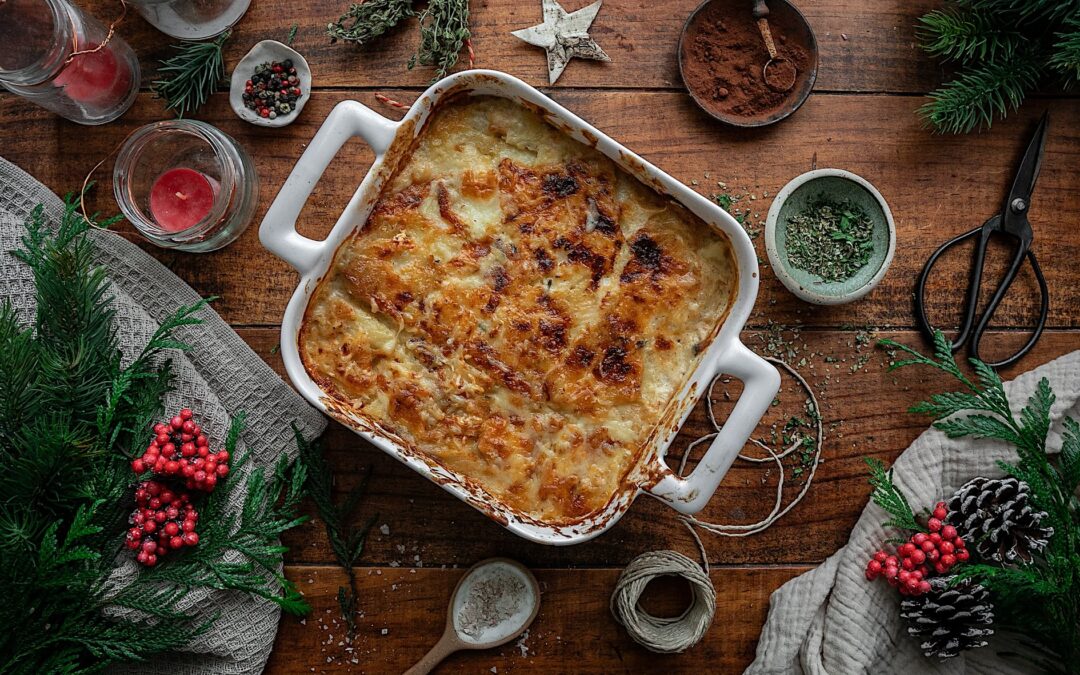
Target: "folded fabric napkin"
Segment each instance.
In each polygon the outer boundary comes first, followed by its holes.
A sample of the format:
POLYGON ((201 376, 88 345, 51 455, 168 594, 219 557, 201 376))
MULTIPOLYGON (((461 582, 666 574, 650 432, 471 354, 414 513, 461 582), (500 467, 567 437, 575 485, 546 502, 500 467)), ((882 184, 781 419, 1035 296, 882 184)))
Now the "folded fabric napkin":
MULTIPOLYGON (((231 418, 240 411, 248 413, 247 428, 259 430, 242 438, 255 466, 272 467, 283 452, 294 457, 297 447, 290 424, 295 423, 308 440, 317 437, 326 426, 325 418, 280 379, 216 313, 206 307, 198 315, 205 323, 180 330, 176 336, 194 347, 189 354, 172 353, 175 389, 166 398, 166 410, 192 407, 212 438, 223 439, 231 418)), ((185 598, 186 608, 201 617, 219 616, 213 630, 196 639, 183 654, 125 669, 130 672, 184 674, 258 673, 265 667, 276 633, 280 612, 277 604, 238 592, 197 590, 185 598)), ((197 302, 200 296, 180 279, 137 246, 111 232, 95 230, 88 233, 96 245, 99 261, 108 270, 124 355, 130 359, 139 352, 162 320, 180 306, 197 302)), ((24 221, 34 207, 43 203, 47 220, 56 224, 64 211, 63 202, 21 169, 0 157, 0 297, 9 299, 26 321, 34 316, 35 288, 31 271, 10 253, 20 247, 24 221)), ((135 560, 122 556, 129 569, 118 571, 118 578, 135 573, 135 560)), ((234 493, 231 507, 238 508, 244 495, 234 493)))
MULTIPOLYGON (((1017 659, 1005 660, 997 652, 1007 648, 1004 637, 996 634, 987 646, 944 661, 924 658, 919 648, 919 641, 908 636, 899 612, 900 597, 888 584, 868 582, 864 576, 866 562, 884 540, 896 534, 881 527, 888 514, 870 502, 855 525, 847 544, 817 568, 791 580, 771 595, 769 614, 758 644, 756 658, 746 673, 804 673, 816 675, 866 673, 924 673, 949 674, 969 672, 1003 674, 1030 672, 1030 667, 1017 659)), ((969 438, 950 439, 933 427, 918 437, 894 464, 894 481, 916 509, 944 499, 974 476, 1002 477, 997 460, 1015 461, 1015 449, 1000 441, 969 438)), ((1048 379, 1057 397, 1051 412, 1051 428, 1047 444, 1053 453, 1060 448, 1063 417, 1080 418, 1080 350, 1056 359, 1005 384, 1007 395, 1015 411, 1022 406, 1043 376, 1048 379)))

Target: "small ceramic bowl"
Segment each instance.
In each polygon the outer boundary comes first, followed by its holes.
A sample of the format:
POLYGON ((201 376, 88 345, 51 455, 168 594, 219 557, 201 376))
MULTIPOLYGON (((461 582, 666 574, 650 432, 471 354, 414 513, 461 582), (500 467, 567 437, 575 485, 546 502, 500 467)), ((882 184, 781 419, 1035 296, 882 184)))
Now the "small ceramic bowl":
POLYGON ((312 84, 312 78, 309 66, 303 56, 285 44, 272 40, 265 40, 256 44, 240 61, 233 70, 230 89, 230 103, 235 113, 243 120, 259 126, 272 127, 284 127, 297 119, 310 96, 312 84), (246 80, 250 79, 257 65, 267 62, 280 62, 291 59, 299 77, 302 94, 296 101, 293 113, 272 119, 260 117, 255 111, 245 107, 242 96, 244 92, 246 80))
POLYGON ((765 231, 765 241, 769 260, 775 274, 793 294, 811 303, 822 305, 835 305, 848 303, 864 296, 874 289, 884 277, 893 258, 896 244, 895 226, 892 214, 884 198, 868 181, 853 173, 838 169, 818 169, 803 174, 790 181, 776 196, 768 213, 765 231), (874 245, 872 257, 855 275, 843 281, 827 282, 812 273, 796 268, 789 263, 786 246, 788 219, 803 210, 809 201, 823 194, 835 201, 851 200, 872 218, 874 225, 872 239, 874 245))

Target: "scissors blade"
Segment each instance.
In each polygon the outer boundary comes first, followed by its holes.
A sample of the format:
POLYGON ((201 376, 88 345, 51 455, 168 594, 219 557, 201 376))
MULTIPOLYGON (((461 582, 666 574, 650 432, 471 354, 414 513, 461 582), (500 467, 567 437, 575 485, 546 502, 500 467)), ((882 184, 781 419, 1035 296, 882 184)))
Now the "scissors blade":
POLYGON ((1027 215, 1036 181, 1040 172, 1049 120, 1048 110, 1043 116, 1024 154, 1016 174, 1002 213, 1002 228, 1007 231, 1017 233, 1022 229, 1030 227, 1027 215))

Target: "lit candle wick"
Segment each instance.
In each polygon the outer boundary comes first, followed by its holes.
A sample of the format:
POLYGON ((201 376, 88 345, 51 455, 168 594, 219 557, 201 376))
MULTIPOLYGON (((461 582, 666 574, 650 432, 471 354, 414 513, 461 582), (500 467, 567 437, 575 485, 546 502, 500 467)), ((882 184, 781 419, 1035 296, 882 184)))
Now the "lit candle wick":
POLYGON ((178 191, 175 194, 176 197, 182 200, 187 200, 187 196, 183 193, 178 191))

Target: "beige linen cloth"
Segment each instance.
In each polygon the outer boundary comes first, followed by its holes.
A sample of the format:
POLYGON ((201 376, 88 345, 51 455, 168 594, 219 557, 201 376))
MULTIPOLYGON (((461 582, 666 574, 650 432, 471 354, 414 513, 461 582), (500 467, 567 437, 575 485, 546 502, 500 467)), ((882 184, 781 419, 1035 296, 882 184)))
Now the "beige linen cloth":
MULTIPOLYGON (((1000 656, 999 652, 1014 648, 1003 635, 995 635, 990 644, 945 661, 923 657, 916 639, 909 637, 898 612, 900 598, 893 588, 880 581, 869 583, 864 576, 865 563, 886 538, 897 535, 881 527, 888 515, 873 503, 868 503, 845 545, 819 567, 790 581, 771 595, 769 614, 757 647, 756 659, 746 672, 752 674, 786 674, 831 675, 868 673, 947 674, 972 673, 1006 674, 1031 672, 1035 669, 1025 661, 1000 656)), ((933 427, 918 437, 896 461, 894 479, 917 510, 948 496, 974 476, 1002 476, 996 460, 1015 460, 1014 450, 1002 442, 967 438, 950 439, 933 427)), ((1063 417, 1080 418, 1080 351, 1075 351, 1024 374, 1004 385, 1015 413, 1023 405, 1041 378, 1047 377, 1056 395, 1048 446, 1051 452, 1059 451, 1063 417)), ((959 389, 947 376, 941 378, 942 392, 959 389)), ((892 396, 883 405, 902 405, 892 396)))

